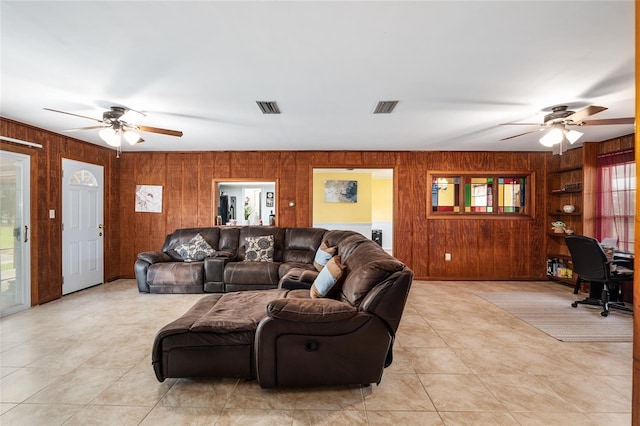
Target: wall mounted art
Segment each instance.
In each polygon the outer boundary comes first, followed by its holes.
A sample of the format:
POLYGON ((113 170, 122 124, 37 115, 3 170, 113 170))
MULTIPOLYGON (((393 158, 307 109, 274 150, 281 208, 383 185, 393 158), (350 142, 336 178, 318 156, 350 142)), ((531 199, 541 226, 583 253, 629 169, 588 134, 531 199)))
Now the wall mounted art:
POLYGON ((357 181, 353 180, 326 180, 324 183, 324 202, 349 203, 357 203, 357 181))
POLYGON ((135 212, 141 212, 162 213, 162 186, 152 185, 136 185, 136 191, 135 212))

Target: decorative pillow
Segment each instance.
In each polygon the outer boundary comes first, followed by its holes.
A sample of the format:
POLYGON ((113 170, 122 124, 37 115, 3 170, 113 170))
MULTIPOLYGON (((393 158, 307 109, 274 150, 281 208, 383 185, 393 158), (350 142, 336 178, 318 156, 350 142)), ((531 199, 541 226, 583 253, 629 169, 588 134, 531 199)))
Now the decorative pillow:
POLYGON ((181 244, 174 249, 182 258, 185 261, 200 261, 207 257, 211 257, 215 255, 215 251, 199 233, 188 242, 181 244))
POLYGON ((321 271, 329 260, 335 255, 337 247, 329 247, 325 240, 324 240, 316 252, 313 264, 317 271, 321 271))
POLYGON ((319 298, 326 297, 336 284, 342 275, 344 267, 341 263, 341 259, 340 256, 334 256, 328 261, 323 269, 319 273, 314 281, 310 291, 310 296, 313 298, 319 298))
POLYGON ((273 235, 264 235, 266 236, 252 237, 246 237, 246 242, 245 261, 258 262, 273 262, 274 246, 274 239, 273 235))

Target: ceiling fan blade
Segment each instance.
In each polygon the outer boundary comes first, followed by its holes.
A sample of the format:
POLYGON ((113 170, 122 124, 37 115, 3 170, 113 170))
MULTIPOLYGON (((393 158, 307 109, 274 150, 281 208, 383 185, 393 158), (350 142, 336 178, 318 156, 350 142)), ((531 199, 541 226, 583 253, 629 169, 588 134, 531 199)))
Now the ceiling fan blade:
POLYGON ((537 129, 526 132, 512 136, 501 139, 499 140, 502 141, 507 140, 521 136, 537 132, 544 130, 543 128, 539 128, 541 129, 537 129))
POLYGON ((67 112, 53 109, 49 108, 42 108, 45 110, 56 112, 69 115, 75 116, 79 117, 96 121, 101 123, 104 121, 103 120, 95 118, 77 114, 67 112))
POLYGON ((590 120, 582 121, 582 125, 616 125, 635 124, 635 117, 628 117, 626 118, 614 118, 608 119, 590 120))
POLYGON ((526 125, 533 126, 531 125, 540 126, 542 125, 539 123, 532 123, 514 122, 510 122, 506 123, 502 123, 499 125, 526 125))
POLYGON ((140 125, 136 125, 137 129, 141 131, 156 133, 162 134, 179 137, 183 136, 183 132, 174 130, 165 129, 154 127, 140 125))
POLYGON ((571 121, 575 123, 580 123, 584 119, 590 116, 601 112, 608 109, 606 107, 590 105, 566 117, 563 121, 571 121))
POLYGON ((100 129, 101 129, 109 126, 105 125, 101 125, 99 126, 91 126, 78 128, 66 129, 62 131, 69 132, 85 130, 100 129))

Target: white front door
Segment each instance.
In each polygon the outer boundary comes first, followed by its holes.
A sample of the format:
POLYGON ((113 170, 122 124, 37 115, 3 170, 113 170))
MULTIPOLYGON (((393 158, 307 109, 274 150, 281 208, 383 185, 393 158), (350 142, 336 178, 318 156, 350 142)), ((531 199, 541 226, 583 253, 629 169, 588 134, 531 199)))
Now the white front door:
POLYGON ((30 255, 30 156, 0 150, 0 316, 8 315, 27 308, 31 307, 30 255))
POLYGON ((62 233, 63 255, 63 282, 62 293, 67 294, 102 283, 104 274, 103 257, 104 246, 103 241, 104 227, 103 216, 103 167, 97 165, 66 159, 62 159, 63 174, 62 181, 62 233))

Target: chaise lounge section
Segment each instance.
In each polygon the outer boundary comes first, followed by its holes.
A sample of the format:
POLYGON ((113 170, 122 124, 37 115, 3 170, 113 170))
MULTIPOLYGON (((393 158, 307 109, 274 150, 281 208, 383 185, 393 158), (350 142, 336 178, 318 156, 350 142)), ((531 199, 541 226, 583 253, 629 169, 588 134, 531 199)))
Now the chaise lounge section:
POLYGON ((178 377, 228 377, 256 379, 263 388, 332 385, 364 385, 380 382, 385 367, 391 364, 393 342, 404 308, 413 277, 411 270, 366 237, 351 231, 328 231, 323 234, 323 240, 336 249, 334 254, 341 259, 342 273, 331 292, 322 298, 313 298, 311 290, 278 288, 206 295, 183 316, 168 324, 159 331, 153 344, 152 363, 158 381, 178 377))

